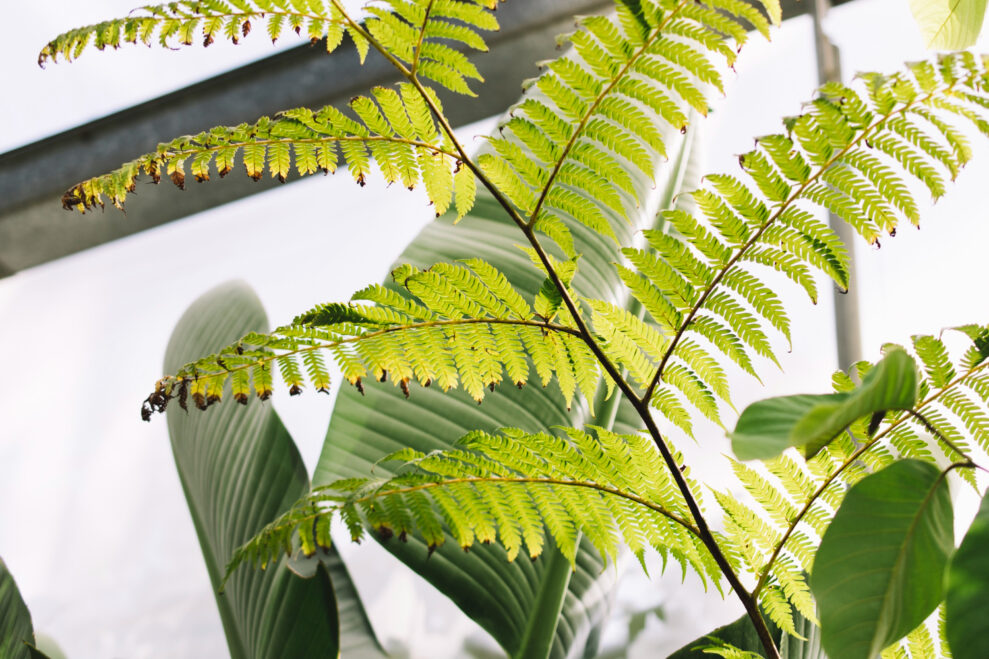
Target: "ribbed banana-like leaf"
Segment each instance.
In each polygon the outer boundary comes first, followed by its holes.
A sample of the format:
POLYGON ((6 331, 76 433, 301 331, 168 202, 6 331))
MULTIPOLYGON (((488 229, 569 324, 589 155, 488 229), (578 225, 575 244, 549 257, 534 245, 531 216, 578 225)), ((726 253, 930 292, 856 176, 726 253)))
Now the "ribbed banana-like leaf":
MULTIPOLYGON (((168 424, 174 456, 214 590, 220 586, 226 562, 234 550, 308 491, 309 479, 303 461, 287 430, 270 404, 216 406, 204 413, 188 414, 175 404, 168 411, 168 424)), ((240 570, 231 576, 224 592, 216 597, 231 656, 235 659, 335 657, 344 651, 346 657, 373 657, 382 655, 349 577, 334 551, 311 569, 312 578, 304 579, 289 571, 286 558, 264 570, 240 570)), ((212 290, 194 302, 176 326, 166 352, 165 368, 168 372, 196 357, 209 354, 251 331, 267 331, 267 319, 259 300, 244 283, 228 283, 212 290)))
MULTIPOLYGON (((579 425, 592 420, 584 405, 568 411, 554 383, 544 389, 532 382, 521 391, 506 385, 486 396, 481 406, 459 391, 445 394, 435 388, 413 387, 408 402, 399 389, 388 384, 366 384, 364 397, 350 386, 340 391, 313 481, 317 487, 345 477, 366 476, 381 457, 406 446, 422 451, 448 449, 469 430, 511 426, 541 432, 555 425, 579 425)), ((466 553, 450 541, 431 554, 418 538, 409 538, 407 544, 394 537, 383 542, 384 546, 458 605, 512 655, 518 651, 546 575, 550 551, 534 562, 519 560, 509 563, 501 547, 481 545, 466 553)), ((457 225, 449 214, 426 227, 397 261, 425 268, 434 263, 474 257, 484 259, 503 272, 520 291, 531 296, 539 290, 544 277, 517 246, 526 240, 495 200, 486 192, 480 190, 474 209, 457 225)), ((594 654, 600 624, 607 615, 615 580, 593 548, 585 541, 577 555, 576 568, 569 582, 550 655, 555 658, 594 654)), ((612 264, 621 259, 615 242, 578 226, 572 226, 577 254, 581 254, 574 286, 579 295, 624 305, 623 287, 612 264)), ((659 181, 638 179, 639 203, 629 222, 613 223, 620 243, 630 245, 636 232, 653 225, 659 199, 669 199, 671 190, 677 190, 682 178, 676 174, 683 154, 689 151, 692 133, 686 139, 677 134, 666 136, 670 158, 659 181)), ((376 475, 386 475, 391 464, 374 466, 376 475)))
MULTIPOLYGON (((727 644, 746 652, 752 652, 762 656, 765 651, 754 626, 747 614, 731 623, 718 628, 708 634, 693 641, 671 655, 668 659, 707 659, 715 655, 709 652, 705 652, 705 648, 716 647, 727 644)), ((820 628, 795 611, 794 616, 795 629, 802 638, 795 637, 781 631, 768 616, 764 616, 771 634, 776 642, 782 659, 828 659, 822 648, 820 640, 820 628)))
POLYGON ((15 582, 2 559, 0 557, 0 656, 4 659, 46 659, 46 655, 34 648, 35 638, 30 613, 22 598, 15 582))

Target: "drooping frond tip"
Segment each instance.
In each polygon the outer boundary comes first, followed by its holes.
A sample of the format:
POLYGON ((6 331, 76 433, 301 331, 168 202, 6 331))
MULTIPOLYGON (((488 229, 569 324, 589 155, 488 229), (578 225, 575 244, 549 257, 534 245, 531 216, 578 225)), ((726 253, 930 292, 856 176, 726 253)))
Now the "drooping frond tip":
POLYGON ((43 67, 48 61, 55 62, 61 57, 68 62, 77 58, 91 45, 101 51, 108 47, 116 49, 125 44, 141 43, 150 47, 156 42, 162 47, 170 49, 191 45, 199 39, 206 48, 219 39, 226 39, 235 44, 252 32, 255 23, 266 22, 268 37, 276 42, 286 27, 301 36, 304 32, 314 43, 325 38, 328 50, 332 51, 339 45, 348 26, 347 17, 332 1, 325 5, 321 0, 310 2, 291 2, 284 0, 182 0, 165 4, 143 6, 124 18, 112 19, 66 32, 49 42, 40 52, 38 62, 43 67))
POLYGON ((197 360, 159 381, 141 409, 145 421, 155 412, 162 412, 174 398, 185 410, 189 399, 202 410, 224 398, 226 386, 236 401, 246 404, 252 392, 263 401, 272 395, 275 371, 293 396, 308 384, 320 392, 329 389, 329 378, 323 358, 333 358, 351 384, 362 390, 362 379, 371 376, 380 382, 390 378, 408 397, 412 381, 427 387, 435 383, 445 391, 460 386, 480 404, 486 391, 507 379, 521 388, 528 380, 533 367, 544 386, 555 379, 568 406, 578 392, 592 400, 601 369, 565 310, 537 295, 531 303, 518 293, 503 274, 480 259, 470 259, 462 265, 439 263, 424 271, 405 265, 393 274, 407 294, 376 285, 356 293, 351 303, 322 305, 269 334, 253 333, 213 355, 197 360))
POLYGON ((701 543, 673 479, 660 467, 660 458, 651 440, 643 435, 621 435, 596 427, 589 432, 563 427, 563 436, 506 429, 495 435, 477 431, 465 435, 454 449, 426 454, 406 448, 385 459, 406 463, 398 476, 388 479, 347 479, 319 489, 271 524, 235 553, 227 569, 227 576, 243 562, 267 564, 298 544, 307 555, 330 542, 329 521, 338 514, 346 524, 354 541, 360 541, 368 527, 385 539, 397 538, 403 541, 414 534, 421 537, 430 552, 446 542, 448 534, 466 551, 476 543, 501 543, 512 561, 524 550, 533 561, 543 552, 546 530, 568 560, 575 561, 579 535, 583 534, 606 556, 615 557, 620 543, 628 544, 641 560, 648 548, 697 571, 720 588, 720 573, 701 543))
POLYGON ((354 179, 362 186, 375 165, 387 183, 398 183, 411 189, 422 182, 438 216, 454 202, 461 218, 473 205, 476 186, 473 172, 461 162, 447 135, 437 126, 422 95, 408 82, 394 88, 376 87, 370 96, 357 96, 350 101, 351 115, 329 105, 317 111, 302 108, 286 111, 273 119, 265 117, 252 124, 215 128, 197 135, 179 137, 110 173, 82 182, 64 194, 62 207, 82 211, 104 205, 104 198, 121 210, 128 194, 135 192, 137 177, 144 172, 157 184, 165 176, 183 190, 189 173, 199 182, 208 181, 213 172, 225 177, 241 159, 247 175, 257 181, 267 172, 284 183, 294 167, 299 175, 334 172, 339 165, 346 165, 354 179))
POLYGON ((287 29, 316 43, 323 41, 328 52, 336 50, 346 34, 351 38, 363 62, 371 46, 399 64, 404 72, 430 80, 458 93, 472 94, 467 81, 483 79, 461 49, 488 50, 480 31, 498 30, 498 24, 492 12, 498 0, 380 0, 369 3, 360 22, 349 15, 339 0, 180 0, 165 4, 144 6, 127 16, 72 30, 56 37, 42 49, 38 60, 40 67, 61 57, 68 62, 81 55, 90 44, 100 50, 110 47, 116 49, 127 43, 151 45, 156 42, 164 48, 174 49, 201 41, 205 48, 221 38, 236 44, 254 30, 254 23, 263 23, 268 37, 275 43, 287 29))

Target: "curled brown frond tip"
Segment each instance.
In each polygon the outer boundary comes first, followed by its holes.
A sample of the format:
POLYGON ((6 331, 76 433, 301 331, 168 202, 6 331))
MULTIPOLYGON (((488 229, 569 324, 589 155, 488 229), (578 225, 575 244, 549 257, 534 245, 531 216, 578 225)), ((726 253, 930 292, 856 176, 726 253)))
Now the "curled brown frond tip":
POLYGON ((172 398, 166 390, 160 381, 156 386, 155 391, 142 403, 141 412, 142 421, 149 422, 152 416, 155 412, 164 413, 171 398, 172 398))

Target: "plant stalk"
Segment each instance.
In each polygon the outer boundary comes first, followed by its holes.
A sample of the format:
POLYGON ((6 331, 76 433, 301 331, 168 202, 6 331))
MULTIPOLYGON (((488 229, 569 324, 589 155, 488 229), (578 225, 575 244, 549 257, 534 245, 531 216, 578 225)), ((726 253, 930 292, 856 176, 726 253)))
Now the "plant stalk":
MULTIPOLYGON (((598 343, 584 319, 576 302, 554 268, 548 255, 535 234, 533 226, 522 218, 511 203, 468 155, 457 139, 448 121, 435 105, 416 76, 397 60, 357 23, 350 19, 351 24, 414 85, 461 156, 463 163, 473 171, 479 180, 493 195, 520 229, 536 253, 554 285, 561 294, 564 305, 571 315, 581 336, 601 365, 606 377, 611 377, 622 394, 629 399, 646 425, 664 460, 694 519, 702 541, 711 553, 750 616, 767 653, 767 659, 779 659, 779 653, 754 598, 746 591, 712 535, 699 507, 670 450, 655 424, 649 409, 649 397, 663 370, 661 365, 656 376, 643 397, 639 397, 598 343)), ((335 6, 342 11, 338 0, 331 0, 335 6)))
MULTIPOLYGON (((513 659, 545 659, 549 657, 573 571, 569 561, 554 543, 548 554, 539 591, 525 629, 519 650, 513 655, 513 659)), ((593 424, 611 430, 616 419, 622 396, 617 391, 608 399, 607 394, 607 387, 602 379, 598 386, 595 398, 593 424)))
POLYGON ((545 659, 550 656, 565 598, 573 571, 569 559, 553 544, 544 555, 544 569, 538 592, 523 635, 518 651, 512 655, 513 659, 545 659))
POLYGON ((767 659, 780 659, 779 652, 758 606, 757 600, 747 591, 719 546, 690 490, 687 482, 652 418, 647 402, 636 399, 631 402, 645 423, 650 434, 660 451, 678 488, 682 493, 696 525, 699 537, 714 559, 749 615, 766 652, 767 659))

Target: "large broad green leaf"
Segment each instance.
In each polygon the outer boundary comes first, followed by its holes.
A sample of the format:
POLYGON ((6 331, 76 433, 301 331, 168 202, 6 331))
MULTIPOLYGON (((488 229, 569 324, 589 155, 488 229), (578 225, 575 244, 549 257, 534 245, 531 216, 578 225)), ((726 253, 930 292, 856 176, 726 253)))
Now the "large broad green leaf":
POLYGON ((916 460, 902 460, 865 478, 850 489, 822 541, 814 562, 810 585, 819 607, 824 647, 829 656, 845 659, 869 659, 919 626, 943 599, 945 567, 953 549, 953 514, 946 478, 935 466, 916 460))
POLYGON ((861 385, 851 392, 819 395, 793 395, 766 399, 749 405, 739 417, 735 429, 730 435, 734 452, 740 460, 771 459, 790 447, 802 447, 809 458, 857 419, 886 411, 911 409, 916 402, 918 382, 916 366, 911 357, 903 350, 896 349, 891 351, 867 373, 861 385))
POLYGON ((910 0, 910 8, 921 32, 927 48, 942 50, 957 50, 967 48, 975 44, 981 30, 986 12, 987 0, 910 0))
MULTIPOLYGON (((747 614, 731 623, 720 627, 688 644, 670 656, 669 659, 708 659, 713 656, 704 649, 721 644, 727 644, 745 652, 749 652, 764 656, 764 650, 755 627, 747 614)), ((794 637, 782 631, 768 616, 764 617, 783 659, 828 659, 821 646, 819 628, 797 612, 794 612, 794 626, 801 638, 794 637)))
MULTIPOLYGON (((510 654, 518 653, 529 625, 541 593, 559 585, 560 575, 568 581, 550 656, 594 655, 598 628, 609 608, 615 575, 604 569, 601 557, 586 541, 581 544, 574 572, 559 569, 559 557, 548 551, 534 563, 524 559, 509 563, 502 548, 479 545, 466 554, 454 543, 447 543, 431 553, 418 538, 409 538, 406 544, 393 537, 383 545, 447 596, 491 635, 510 654)), ((442 393, 434 388, 413 387, 408 402, 398 388, 390 385, 365 385, 365 396, 348 387, 340 391, 313 483, 321 486, 343 477, 366 476, 381 457, 406 446, 422 451, 448 449, 469 430, 509 426, 540 432, 557 425, 579 425, 590 420, 584 406, 568 411, 554 383, 545 389, 532 382, 521 391, 512 386, 503 386, 486 397, 480 406, 461 392, 442 393)), ((480 190, 474 210, 457 225, 450 214, 427 226, 398 259, 423 268, 437 262, 479 257, 499 268, 521 291, 534 296, 544 279, 517 245, 525 239, 492 197, 480 190)), ((577 226, 573 228, 577 252, 581 255, 574 286, 580 295, 624 304, 622 285, 612 264, 620 259, 615 242, 577 226)), ((635 232, 653 224, 657 201, 664 192, 676 193, 682 180, 675 166, 665 168, 669 176, 654 187, 653 181, 641 179, 637 213, 630 223, 613 223, 620 241, 630 245, 635 232)), ((686 140, 675 134, 667 139, 669 154, 687 154, 692 132, 686 140)), ((375 466, 377 475, 386 476, 389 463, 375 466)), ((670 165, 679 165, 686 160, 674 156, 670 165)))
POLYGON ((978 513, 952 560, 948 571, 945 605, 947 637, 954 659, 983 659, 989 656, 989 495, 983 499, 978 513))
POLYGON ((0 659, 45 659, 46 656, 34 647, 35 639, 30 613, 22 598, 14 580, 1 557, 0 560, 0 659))
MULTIPOLYGON (((187 414, 175 402, 168 412, 168 426, 176 463, 214 589, 220 586, 226 562, 234 550, 309 491, 309 478, 297 448, 270 404, 217 405, 202 413, 187 414)), ((234 572, 217 602, 232 658, 254 658, 338 657, 342 648, 348 649, 346 656, 382 656, 349 578, 334 552, 312 568, 312 578, 306 580, 292 573, 283 560, 264 571, 245 568, 234 572)), ((214 289, 194 302, 175 328, 165 356, 165 372, 170 372, 187 361, 213 352, 251 331, 266 331, 267 322, 263 308, 251 290, 242 283, 229 283, 214 289)))

